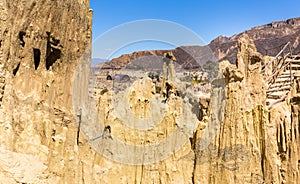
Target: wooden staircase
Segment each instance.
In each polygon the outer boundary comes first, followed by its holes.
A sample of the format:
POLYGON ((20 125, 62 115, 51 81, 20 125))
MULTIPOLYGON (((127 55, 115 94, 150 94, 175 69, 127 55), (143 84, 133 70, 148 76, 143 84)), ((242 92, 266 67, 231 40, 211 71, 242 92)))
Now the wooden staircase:
POLYGON ((272 66, 272 70, 271 75, 267 77, 266 81, 268 85, 268 88, 266 92, 267 99, 266 100, 266 104, 268 109, 272 108, 272 106, 284 100, 287 96, 290 91, 296 77, 300 77, 300 55, 292 55, 291 51, 287 54, 284 55, 284 51, 287 49, 290 44, 290 42, 288 42, 278 54, 275 58, 274 60, 269 63, 262 69, 261 73, 264 73, 268 67, 272 66))

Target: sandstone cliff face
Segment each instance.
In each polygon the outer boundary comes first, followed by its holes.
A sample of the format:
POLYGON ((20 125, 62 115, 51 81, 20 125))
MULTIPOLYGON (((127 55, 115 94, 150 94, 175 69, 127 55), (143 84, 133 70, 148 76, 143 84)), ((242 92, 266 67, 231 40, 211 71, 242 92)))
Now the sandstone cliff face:
POLYGON ((269 112, 265 107, 265 85, 260 70, 262 64, 268 60, 261 57, 254 45, 246 35, 239 40, 238 67, 225 61, 219 65, 221 69, 218 80, 213 81, 214 87, 210 101, 201 99, 201 122, 188 110, 192 108, 187 100, 171 94, 164 104, 153 92, 152 82, 148 79, 139 80, 123 93, 127 98, 112 98, 113 92, 103 93, 95 105, 88 98, 89 53, 91 30, 91 13, 88 1, 71 0, 59 1, 1 1, 0 28, 0 62, 0 183, 299 183, 299 113, 299 80, 296 84, 290 95, 285 102, 277 104, 269 112), (148 130, 132 130, 131 124, 123 125, 127 115, 160 121, 159 113, 165 113, 160 123, 152 125, 148 130), (91 139, 103 132, 103 127, 110 125, 111 134, 93 141, 91 139), (131 145, 143 146, 149 150, 143 150, 138 147, 126 147, 122 144, 118 144, 118 140, 131 145), (169 137, 171 141, 155 145, 158 150, 148 147, 169 137), (186 127, 183 119, 193 123, 193 127, 186 127), (114 110, 121 107, 127 110, 122 114, 121 110, 114 110), (184 137, 172 137, 174 132, 184 137), (177 148, 177 142, 183 143, 177 148), (138 153, 151 153, 144 155, 138 153), (168 152, 163 150, 173 150, 168 152))
MULTIPOLYGON (((99 154, 95 154, 95 160, 93 160, 94 170, 97 174, 94 180, 103 183, 192 183, 193 167, 195 158, 189 138, 193 137, 193 130, 199 124, 197 117, 188 110, 192 108, 179 97, 172 95, 164 104, 160 94, 154 94, 154 87, 151 79, 146 78, 135 81, 131 87, 127 90, 118 94, 112 92, 108 92, 101 96, 97 102, 99 121, 103 122, 104 126, 111 126, 111 137, 100 138, 90 142, 92 146, 99 154), (185 121, 193 122, 193 127, 185 127, 185 121)), ((103 127, 93 128, 100 122, 86 124, 83 122, 83 131, 87 136, 93 138, 102 133, 103 127)))
MULTIPOLYGON (((223 120, 218 127, 219 131, 207 149, 202 149, 200 144, 196 144, 196 164, 194 175, 194 183, 205 183, 299 183, 299 149, 299 133, 298 110, 296 110, 299 102, 295 101, 296 106, 289 103, 290 99, 279 104, 270 111, 266 110, 265 103, 265 84, 263 81, 263 77, 260 73, 261 67, 264 59, 257 52, 253 41, 249 40, 249 36, 244 36, 239 39, 239 49, 237 67, 226 62, 220 63, 220 67, 223 72, 225 87, 222 92, 215 93, 220 85, 214 87, 211 102, 223 96, 225 103, 211 104, 211 118, 215 113, 218 108, 224 108, 224 117, 216 116, 223 120)), ((211 122, 216 122, 216 119, 211 119, 211 122)))
MULTIPOLYGON (((298 114, 299 96, 299 84, 295 83, 294 87, 286 101, 277 104, 269 111, 266 107, 266 91, 267 87, 264 81, 266 77, 260 73, 263 66, 270 61, 270 57, 263 57, 257 50, 253 41, 246 35, 242 35, 238 42, 237 66, 227 61, 221 62, 219 77, 212 82, 213 88, 210 100, 200 99, 201 117, 194 130, 194 134, 187 134, 190 141, 183 146, 173 155, 158 163, 152 162, 145 155, 142 159, 137 156, 133 157, 137 165, 129 166, 121 164, 103 166, 100 161, 99 168, 104 167, 106 172, 102 176, 101 182, 107 182, 170 183, 299 183, 299 118, 298 114), (125 174, 118 178, 114 177, 114 173, 122 173, 126 171, 130 173, 137 173, 137 175, 125 174)), ((123 125, 125 121, 135 122, 135 118, 128 118, 130 110, 138 117, 154 116, 159 114, 149 103, 153 100, 153 85, 149 79, 135 82, 130 89, 127 98, 120 98, 125 100, 118 105, 111 103, 113 93, 106 93, 99 98, 98 105, 99 118, 107 125, 112 126, 112 135, 125 142, 137 145, 150 145, 165 139, 176 131, 176 117, 180 115, 183 109, 188 109, 188 106, 182 106, 182 102, 178 96, 167 101, 166 115, 159 125, 154 125, 154 129, 144 131, 132 129, 138 128, 137 122, 127 127, 123 125), (123 110, 127 106, 131 109, 124 112, 125 116, 121 117, 115 113, 123 110), (120 104, 124 104, 119 110, 114 111, 120 104)), ((143 155, 144 151, 134 148, 134 152, 124 149, 109 139, 92 144, 96 150, 106 144, 113 153, 130 153, 122 162, 133 163, 130 155, 143 155)), ((90 133, 92 138, 97 135, 96 130, 91 134, 92 126, 83 131, 90 133)), ((161 152, 157 151, 155 158, 159 160, 161 152)), ((114 158, 106 154, 107 158, 119 159, 118 155, 114 158)), ((171 141, 172 145, 176 145, 176 141, 171 141)), ((158 106, 160 101, 154 102, 158 106)), ((107 160, 100 157, 99 160, 107 160)), ((168 146, 164 145, 166 151, 168 146)))
POLYGON ((63 182, 75 183, 82 180, 83 176, 82 162, 76 152, 78 148, 76 141, 77 124, 76 124, 72 106, 73 86, 72 82, 75 69, 91 43, 91 25, 92 13, 89 9, 89 1, 32 1, 1 1, 0 32, 1 97, 0 108, 0 147, 1 151, 0 178, 0 183, 56 183, 63 182))

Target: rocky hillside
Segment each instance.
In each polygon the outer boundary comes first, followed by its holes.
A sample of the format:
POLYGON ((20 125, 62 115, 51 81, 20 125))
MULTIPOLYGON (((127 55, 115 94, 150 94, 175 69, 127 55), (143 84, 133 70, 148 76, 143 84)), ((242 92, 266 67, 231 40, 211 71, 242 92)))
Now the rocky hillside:
MULTIPOLYGON (((296 53, 300 52, 300 18, 294 18, 283 21, 273 22, 262 26, 258 26, 251 29, 235 35, 231 37, 220 36, 215 39, 205 46, 182 46, 172 50, 179 64, 186 68, 192 68, 201 65, 205 62, 209 60, 216 61, 220 61, 226 59, 232 63, 236 63, 237 47, 237 41, 240 36, 245 33, 252 39, 253 39, 258 50, 261 54, 266 55, 275 56, 281 49, 286 43, 290 41, 294 52, 296 53)), ((111 68, 120 68, 124 66, 129 62, 138 58, 151 55, 161 56, 166 51, 160 50, 154 50, 152 51, 141 51, 123 55, 117 58, 112 59, 110 62, 100 65, 100 67, 111 68)))
POLYGON ((258 50, 261 54, 266 55, 275 56, 281 49, 286 43, 290 41, 292 46, 293 51, 296 53, 300 52, 300 18, 293 18, 284 21, 274 22, 261 26, 255 27, 249 30, 242 32, 244 33, 237 34, 229 38, 222 36, 220 36, 212 41, 209 45, 214 52, 218 59, 222 60, 223 59, 227 59, 232 62, 235 62, 237 53, 237 41, 240 36, 245 33, 253 40, 258 50))

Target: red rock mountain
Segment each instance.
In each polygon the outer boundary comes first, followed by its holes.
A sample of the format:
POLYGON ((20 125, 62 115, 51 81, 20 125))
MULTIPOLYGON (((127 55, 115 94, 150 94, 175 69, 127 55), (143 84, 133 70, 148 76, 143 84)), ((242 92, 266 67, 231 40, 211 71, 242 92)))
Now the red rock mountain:
MULTIPOLYGON (((248 34, 251 39, 253 39, 259 52, 264 55, 275 56, 287 42, 291 42, 292 49, 294 53, 300 53, 300 18, 292 18, 284 21, 274 22, 262 26, 258 26, 251 29, 243 32, 239 34, 236 34, 231 37, 220 36, 215 39, 205 46, 182 46, 172 50, 177 60, 176 62, 181 65, 185 68, 193 68, 197 67, 201 65, 209 60, 216 61, 227 59, 232 63, 236 63, 237 47, 237 41, 239 37, 243 34, 248 34)), ((102 64, 98 67, 111 68, 121 68, 131 61, 135 60, 142 57, 149 56, 162 56, 166 50, 154 50, 150 51, 143 51, 135 52, 131 54, 125 54, 108 62, 102 64)))

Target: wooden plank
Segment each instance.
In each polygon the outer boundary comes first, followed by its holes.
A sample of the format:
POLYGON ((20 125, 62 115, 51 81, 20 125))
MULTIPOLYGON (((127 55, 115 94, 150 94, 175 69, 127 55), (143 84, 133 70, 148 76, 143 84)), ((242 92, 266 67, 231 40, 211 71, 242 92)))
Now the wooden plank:
POLYGON ((290 88, 291 84, 290 82, 288 83, 275 83, 269 86, 268 91, 270 89, 282 87, 286 87, 289 86, 290 88))
POLYGON ((283 96, 279 99, 275 101, 274 101, 269 105, 267 107, 268 110, 272 108, 274 105, 283 101, 286 99, 287 95, 285 95, 283 96))
POLYGON ((292 86, 286 86, 284 87, 274 88, 267 90, 267 93, 274 92, 285 91, 289 91, 291 87, 292 86))

